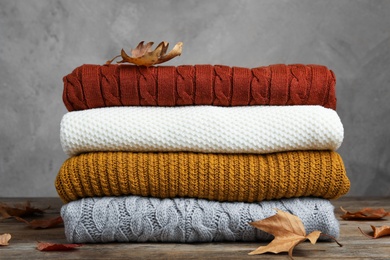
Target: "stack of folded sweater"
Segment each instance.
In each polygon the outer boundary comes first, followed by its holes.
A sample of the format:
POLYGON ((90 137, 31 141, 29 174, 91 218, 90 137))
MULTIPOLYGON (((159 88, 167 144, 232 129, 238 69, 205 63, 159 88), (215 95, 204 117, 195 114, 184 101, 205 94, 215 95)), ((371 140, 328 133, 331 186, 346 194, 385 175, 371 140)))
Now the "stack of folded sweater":
POLYGON ((276 214, 275 207, 301 217, 307 232, 318 230, 335 237, 339 235, 339 227, 330 201, 347 193, 350 185, 341 157, 335 150, 341 145, 343 138, 343 126, 336 112, 335 75, 323 65, 275 65, 250 69, 237 67, 202 65, 164 66, 146 68, 129 65, 82 65, 64 78, 63 100, 69 112, 63 118, 61 124, 61 141, 63 149, 70 157, 61 167, 55 183, 59 195, 66 204, 62 207, 61 213, 64 220, 66 237, 71 242, 82 243, 144 241, 179 242, 242 241, 269 240, 271 236, 247 224, 276 214))

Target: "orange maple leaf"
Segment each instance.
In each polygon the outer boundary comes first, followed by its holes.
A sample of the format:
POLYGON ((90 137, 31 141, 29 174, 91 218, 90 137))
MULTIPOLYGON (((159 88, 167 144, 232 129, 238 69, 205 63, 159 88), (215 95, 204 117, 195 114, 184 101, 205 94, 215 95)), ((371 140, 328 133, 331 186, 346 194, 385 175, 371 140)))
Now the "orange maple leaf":
POLYGON ((122 60, 116 63, 126 63, 124 62, 132 63, 139 66, 150 66, 168 61, 173 58, 181 55, 183 43, 182 42, 178 42, 171 51, 167 55, 166 53, 168 49, 169 43, 164 41, 159 44, 153 51, 149 51, 151 47, 154 43, 150 42, 144 45, 144 40, 138 44, 136 48, 131 50, 131 57, 122 49, 121 54, 116 56, 112 59, 106 62, 106 64, 111 64, 117 57, 122 57, 122 60))
POLYGON ((7 233, 0 235, 0 246, 10 245, 8 244, 10 243, 8 243, 11 238, 11 235, 7 233))
POLYGON ((386 226, 376 227, 372 225, 370 225, 373 231, 373 233, 374 234, 370 235, 364 232, 358 226, 358 228, 361 232, 363 234, 368 237, 373 238, 379 238, 381 237, 390 235, 390 226, 386 226))
POLYGON ((249 223, 251 225, 275 236, 275 238, 266 246, 261 246, 255 250, 249 253, 249 255, 262 254, 268 252, 276 253, 284 252, 288 252, 290 258, 292 258, 292 253, 294 248, 300 243, 308 239, 314 245, 321 234, 321 231, 314 231, 307 235, 303 224, 299 217, 293 215, 287 212, 282 211, 277 209, 276 215, 270 217, 263 220, 253 222, 249 223))
POLYGON ((361 209, 358 211, 354 212, 350 212, 341 207, 339 208, 345 213, 339 217, 343 218, 341 219, 348 220, 357 220, 362 219, 371 220, 380 219, 390 215, 390 212, 385 211, 383 208, 374 209, 372 208, 365 208, 361 209))

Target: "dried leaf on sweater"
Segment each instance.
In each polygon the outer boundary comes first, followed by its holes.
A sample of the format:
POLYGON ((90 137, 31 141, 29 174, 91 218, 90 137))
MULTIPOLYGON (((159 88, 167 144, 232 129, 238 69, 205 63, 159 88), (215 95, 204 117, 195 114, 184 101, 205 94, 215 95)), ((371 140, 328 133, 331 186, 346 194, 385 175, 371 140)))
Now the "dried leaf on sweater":
POLYGON ((0 246, 5 246, 10 244, 8 243, 11 238, 11 235, 7 233, 0 235, 0 246))
POLYGON ((339 217, 343 218, 341 219, 348 220, 370 220, 381 219, 389 215, 390 215, 390 212, 385 211, 383 208, 364 208, 358 211, 354 212, 350 212, 341 207, 339 208, 345 213, 339 217))
POLYGON ((268 233, 274 235, 274 239, 266 246, 261 246, 255 250, 249 253, 249 255, 262 254, 268 252, 276 253, 284 252, 288 252, 290 258, 292 259, 292 253, 294 248, 300 243, 308 239, 314 245, 321 234, 321 231, 314 231, 307 235, 303 224, 299 217, 293 215, 287 212, 281 210, 277 210, 277 214, 263 220, 252 222, 250 224, 255 227, 268 233))
POLYGON ((63 219, 59 216, 57 217, 53 217, 55 218, 36 220, 28 221, 22 218, 18 217, 13 217, 19 221, 23 222, 30 226, 31 228, 36 229, 45 229, 50 228, 63 224, 63 219))
POLYGON ((390 226, 386 226, 376 227, 372 225, 370 225, 373 231, 372 235, 370 235, 364 232, 359 228, 359 229, 362 233, 363 234, 368 237, 373 238, 379 238, 385 236, 389 236, 390 234, 390 226))
POLYGON ((64 251, 73 250, 78 247, 80 247, 83 245, 81 244, 66 244, 56 243, 42 242, 38 242, 37 249, 41 251, 64 251))
POLYGON ((261 246, 255 250, 249 253, 249 255, 262 254, 268 252, 278 253, 283 252, 288 252, 291 259, 292 257, 292 252, 296 245, 308 239, 310 240, 312 244, 315 244, 321 233, 320 231, 314 231, 307 236, 304 226, 302 222, 298 217, 286 212, 277 209, 277 214, 263 220, 253 222, 249 223, 253 226, 273 235, 275 238, 266 246, 261 246))
POLYGON ((12 206, 8 205, 4 203, 0 203, 0 214, 1 214, 3 218, 19 217, 26 216, 30 216, 36 214, 43 214, 45 209, 40 209, 33 207, 32 207, 30 202, 24 202, 26 203, 15 204, 12 206))
POLYGON ((178 42, 171 51, 167 55, 166 53, 168 49, 169 43, 163 41, 156 47, 154 51, 149 51, 151 47, 154 43, 150 42, 144 45, 144 41, 141 41, 136 48, 131 50, 131 57, 122 49, 121 54, 106 62, 106 64, 111 64, 117 57, 122 57, 122 60, 116 63, 132 63, 139 66, 150 66, 168 61, 177 56, 181 55, 183 43, 182 42, 178 42))

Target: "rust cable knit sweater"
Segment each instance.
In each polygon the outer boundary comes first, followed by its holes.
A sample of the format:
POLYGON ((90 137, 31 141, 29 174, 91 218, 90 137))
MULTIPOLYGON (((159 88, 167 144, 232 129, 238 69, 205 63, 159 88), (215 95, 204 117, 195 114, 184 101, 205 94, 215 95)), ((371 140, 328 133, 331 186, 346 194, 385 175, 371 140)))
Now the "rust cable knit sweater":
POLYGON ((70 74, 63 78, 64 83, 63 100, 68 111, 81 110, 101 107, 120 106, 170 106, 193 105, 237 106, 254 105, 319 105, 336 110, 335 74, 325 66, 317 65, 304 65, 300 64, 290 65, 277 64, 264 67, 252 68, 231 67, 220 65, 188 65, 176 66, 141 67, 130 65, 83 65, 77 68, 70 74))

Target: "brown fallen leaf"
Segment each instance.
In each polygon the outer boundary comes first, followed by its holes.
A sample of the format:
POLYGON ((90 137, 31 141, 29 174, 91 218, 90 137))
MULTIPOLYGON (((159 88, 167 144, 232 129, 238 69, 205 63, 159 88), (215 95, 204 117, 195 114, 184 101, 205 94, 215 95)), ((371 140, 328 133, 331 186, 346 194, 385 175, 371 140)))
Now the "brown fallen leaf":
POLYGON ((117 57, 122 57, 122 60, 116 63, 132 63, 139 66, 150 66, 168 61, 173 58, 181 55, 183 43, 182 42, 178 42, 171 51, 167 55, 166 53, 168 49, 169 43, 163 41, 156 47, 154 51, 149 51, 151 47, 154 43, 150 42, 144 45, 144 40, 137 45, 135 49, 131 50, 131 57, 122 49, 121 54, 116 56, 112 59, 106 62, 106 64, 111 64, 117 57))
POLYGON ((28 221, 22 218, 18 217, 13 217, 17 220, 25 223, 34 229, 45 229, 54 227, 58 225, 63 224, 63 219, 59 216, 57 217, 56 217, 48 219, 36 220, 28 221))
POLYGON ((81 244, 68 244, 54 243, 42 242, 38 242, 37 247, 38 250, 43 251, 64 251, 73 250, 78 247, 80 247, 83 245, 81 244))
MULTIPOLYGON (((274 239, 266 246, 261 246, 255 250, 249 253, 249 255, 262 254, 268 252, 276 253, 284 252, 288 252, 290 258, 292 259, 292 253, 294 248, 300 243, 308 239, 314 245, 321 234, 321 231, 314 231, 307 235, 303 224, 299 217, 293 215, 287 212, 282 211, 277 209, 276 215, 270 217, 262 220, 249 223, 249 224, 270 234, 274 235, 274 239)), ((340 246, 342 245, 338 243, 340 246)))
POLYGON ((0 235, 0 246, 5 246, 10 244, 8 243, 11 238, 11 235, 7 233, 0 235))
POLYGON ((350 212, 341 207, 339 208, 345 213, 339 217, 343 218, 341 219, 348 220, 363 220, 361 219, 372 220, 381 219, 389 215, 390 215, 390 212, 385 211, 383 208, 376 208, 378 209, 370 208, 364 208, 358 211, 354 212, 350 212))
POLYGON ((373 235, 372 236, 364 232, 358 226, 358 228, 361 232, 363 234, 368 237, 373 238, 379 238, 381 237, 390 235, 390 226, 386 226, 376 227, 372 225, 370 225, 373 231, 373 235))
POLYGON ((33 207, 32 207, 30 202, 25 202, 27 203, 16 204, 12 206, 8 205, 4 203, 0 203, 0 213, 4 219, 14 217, 30 216, 36 214, 43 214, 45 209, 40 209, 33 207))

